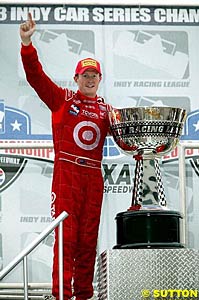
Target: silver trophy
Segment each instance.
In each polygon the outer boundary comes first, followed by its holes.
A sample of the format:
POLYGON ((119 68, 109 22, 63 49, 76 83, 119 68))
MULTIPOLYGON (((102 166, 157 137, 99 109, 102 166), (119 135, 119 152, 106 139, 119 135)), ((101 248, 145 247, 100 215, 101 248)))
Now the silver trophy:
POLYGON ((173 150, 176 146, 181 135, 186 115, 186 111, 180 108, 166 107, 135 107, 131 108, 112 109, 109 114, 110 128, 114 139, 117 144, 125 154, 131 155, 136 161, 132 199, 131 205, 127 212, 118 214, 116 218, 118 224, 117 237, 119 241, 118 248, 121 246, 121 241, 127 245, 126 247, 152 246, 157 247, 159 243, 161 247, 172 245, 177 247, 180 245, 179 236, 180 232, 179 221, 182 217, 179 213, 168 210, 166 206, 167 203, 161 174, 159 164, 159 159, 166 154, 173 150), (142 242, 134 240, 134 236, 131 236, 131 232, 123 232, 124 227, 134 230, 130 221, 131 217, 135 226, 135 218, 139 218, 137 225, 143 224, 142 233, 146 236, 142 242), (161 237, 166 229, 165 239, 161 237), (171 231, 175 232, 175 236, 171 237, 171 231), (125 243, 124 235, 128 236, 125 243), (153 188, 148 186, 153 183, 153 188), (144 232, 147 227, 148 232, 144 232), (157 225, 160 230, 158 233, 157 225), (152 177, 152 181, 148 180, 152 177), (128 219, 128 224, 125 223, 128 219), (131 246, 128 246, 130 241, 131 246), (154 228, 156 229, 154 234, 154 228))

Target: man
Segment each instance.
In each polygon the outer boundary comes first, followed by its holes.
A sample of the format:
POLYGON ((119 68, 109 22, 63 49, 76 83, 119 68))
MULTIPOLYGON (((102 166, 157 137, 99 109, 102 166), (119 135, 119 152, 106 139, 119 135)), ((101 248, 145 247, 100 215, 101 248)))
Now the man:
MULTIPOLYGON (((73 91, 59 87, 45 74, 39 61, 36 50, 32 45, 31 38, 35 30, 36 25, 30 13, 27 21, 20 26, 20 33, 22 44, 21 52, 23 64, 27 79, 30 84, 52 112, 52 124, 54 148, 55 152, 54 168, 52 188, 52 214, 55 218, 64 210, 68 212, 69 216, 64 222, 64 300, 67 300, 74 296, 76 300, 85 300, 91 298, 93 294, 93 289, 92 285, 96 252, 96 248, 103 192, 103 180, 101 172, 102 149, 109 125, 108 116, 108 106, 104 103, 103 99, 97 96, 98 87, 102 77, 101 70, 99 62, 91 58, 84 59, 78 62, 75 72, 74 79, 78 86, 78 90, 75 94, 73 91)), ((59 300, 58 263, 58 251, 57 232, 56 230, 54 251, 53 274, 53 295, 59 300)))

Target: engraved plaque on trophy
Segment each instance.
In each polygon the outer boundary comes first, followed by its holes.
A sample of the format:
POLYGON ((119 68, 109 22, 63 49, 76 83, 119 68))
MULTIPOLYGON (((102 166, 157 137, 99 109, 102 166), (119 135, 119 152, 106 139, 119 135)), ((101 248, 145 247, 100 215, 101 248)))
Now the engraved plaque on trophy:
POLYGON ((113 248, 164 248, 183 247, 180 241, 180 224, 182 217, 179 212, 168 210, 167 203, 158 160, 163 156, 173 150, 177 145, 182 132, 183 127, 186 116, 186 112, 184 109, 171 107, 133 107, 131 108, 112 109, 109 114, 111 132, 115 141, 124 153, 133 157, 136 163, 131 207, 125 212, 118 213, 116 217, 117 225, 117 245, 113 248), (150 189, 150 193, 146 192, 148 184, 154 185, 150 189), (153 179, 150 183, 149 177, 153 179))

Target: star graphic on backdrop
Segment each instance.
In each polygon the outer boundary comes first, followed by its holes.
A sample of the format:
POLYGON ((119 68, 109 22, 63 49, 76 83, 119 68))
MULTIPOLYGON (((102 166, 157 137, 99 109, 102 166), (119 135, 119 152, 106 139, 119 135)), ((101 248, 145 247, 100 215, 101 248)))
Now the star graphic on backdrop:
POLYGON ((193 124, 193 125, 195 128, 195 132, 199 130, 199 119, 196 124, 193 124))
POLYGON ((16 119, 14 123, 11 123, 12 128, 13 126, 13 131, 17 130, 20 131, 20 127, 22 124, 23 123, 18 123, 18 122, 16 119))

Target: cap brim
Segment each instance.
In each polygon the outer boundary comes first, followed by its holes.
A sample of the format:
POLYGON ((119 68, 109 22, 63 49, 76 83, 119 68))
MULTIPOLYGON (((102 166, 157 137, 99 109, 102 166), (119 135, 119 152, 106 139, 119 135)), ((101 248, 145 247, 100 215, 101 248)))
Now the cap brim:
POLYGON ((90 67, 85 67, 81 69, 82 70, 77 73, 81 75, 86 71, 91 70, 95 70, 97 73, 102 74, 98 71, 100 70, 98 70, 94 67, 88 66, 90 67))

